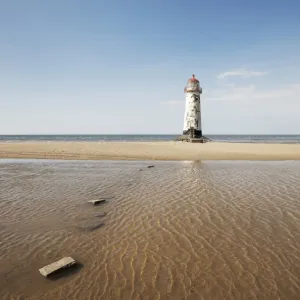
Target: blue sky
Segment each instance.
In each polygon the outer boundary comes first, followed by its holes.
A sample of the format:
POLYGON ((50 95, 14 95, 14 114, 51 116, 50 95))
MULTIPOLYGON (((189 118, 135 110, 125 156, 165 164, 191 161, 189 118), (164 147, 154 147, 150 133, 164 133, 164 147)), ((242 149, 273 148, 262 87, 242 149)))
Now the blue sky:
POLYGON ((182 133, 185 97, 183 90, 188 78, 195 73, 203 88, 202 103, 202 114, 203 132, 207 134, 300 134, 300 2, 295 0, 279 1, 260 0, 244 1, 170 1, 80 0, 53 0, 49 1, 31 0, 0 0, 0 134, 46 134, 69 133, 109 134, 118 133, 182 133))

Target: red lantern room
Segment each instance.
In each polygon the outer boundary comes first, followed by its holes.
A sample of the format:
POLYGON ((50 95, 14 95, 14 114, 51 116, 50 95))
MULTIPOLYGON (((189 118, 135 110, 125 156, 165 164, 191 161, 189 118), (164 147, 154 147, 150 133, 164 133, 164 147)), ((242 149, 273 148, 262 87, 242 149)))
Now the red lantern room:
POLYGON ((192 75, 192 79, 191 77, 187 82, 186 87, 184 89, 185 94, 187 92, 197 92, 201 94, 202 92, 202 88, 200 87, 200 83, 198 79, 195 78, 195 75, 192 75))

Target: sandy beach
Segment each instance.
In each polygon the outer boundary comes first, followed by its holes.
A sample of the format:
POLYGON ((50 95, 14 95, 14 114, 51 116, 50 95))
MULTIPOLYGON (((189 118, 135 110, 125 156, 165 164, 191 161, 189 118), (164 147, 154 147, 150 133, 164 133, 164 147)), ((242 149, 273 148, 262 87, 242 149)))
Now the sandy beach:
POLYGON ((193 144, 182 142, 79 142, 52 142, 22 142, 8 143, 4 142, 0 143, 0 158, 28 158, 78 160, 300 160, 300 144, 264 144, 212 142, 204 144, 193 144))

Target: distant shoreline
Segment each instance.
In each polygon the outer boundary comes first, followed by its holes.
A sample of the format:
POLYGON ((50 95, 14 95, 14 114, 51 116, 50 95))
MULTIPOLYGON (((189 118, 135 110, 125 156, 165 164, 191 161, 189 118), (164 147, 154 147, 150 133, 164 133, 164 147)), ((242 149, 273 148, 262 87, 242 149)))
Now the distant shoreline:
MULTIPOLYGON (((59 134, 43 135, 34 134, 30 135, 0 135, 0 143, 5 142, 7 143, 12 142, 24 142, 22 141, 31 142, 47 141, 56 142, 95 142, 157 142, 161 141, 166 142, 171 142, 176 140, 181 135, 171 134, 94 134, 90 135, 86 134, 59 134)), ((300 144, 300 135, 291 135, 293 134, 285 135, 236 135, 238 134, 228 135, 222 134, 218 135, 206 135, 211 141, 216 142, 241 143, 256 143, 279 144, 300 144)))
POLYGON ((147 142, 143 141, 137 142, 116 141, 112 142, 96 141, 91 142, 87 141, 23 141, 21 142, 0 142, 0 158, 58 159, 71 160, 159 160, 166 161, 175 160, 179 161, 184 160, 248 160, 253 161, 262 160, 266 161, 277 160, 300 160, 300 144, 281 144, 259 143, 210 142, 203 144, 192 144, 184 142, 172 142, 159 141, 147 142))

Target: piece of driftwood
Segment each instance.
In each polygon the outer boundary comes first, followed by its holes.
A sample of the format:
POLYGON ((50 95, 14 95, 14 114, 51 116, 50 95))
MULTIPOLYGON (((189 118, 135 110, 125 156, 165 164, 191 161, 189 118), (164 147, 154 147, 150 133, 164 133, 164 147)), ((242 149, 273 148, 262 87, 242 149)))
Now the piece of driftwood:
POLYGON ((153 165, 149 165, 148 168, 153 168, 155 166, 153 165))
POLYGON ((66 268, 72 266, 76 264, 76 262, 73 258, 69 257, 65 257, 53 263, 43 267, 44 268, 39 269, 39 271, 42 275, 46 277, 55 272, 64 268, 66 268))
POLYGON ((95 200, 90 200, 87 202, 91 203, 95 205, 102 203, 106 201, 105 199, 99 199, 95 200))

